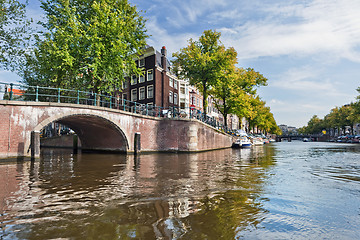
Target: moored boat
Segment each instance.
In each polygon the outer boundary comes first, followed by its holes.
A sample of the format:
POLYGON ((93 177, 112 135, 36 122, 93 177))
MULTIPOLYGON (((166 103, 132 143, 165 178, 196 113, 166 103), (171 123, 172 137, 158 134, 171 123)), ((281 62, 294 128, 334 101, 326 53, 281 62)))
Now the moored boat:
POLYGON ((233 141, 232 148, 244 148, 251 147, 252 145, 251 141, 248 139, 250 138, 248 138, 244 136, 245 137, 238 138, 234 143, 233 141))
POLYGON ((240 137, 241 147, 244 148, 251 147, 252 144, 250 140, 248 140, 250 139, 246 137, 242 137, 241 139, 240 137))
POLYGON ((252 144, 255 146, 264 145, 264 143, 263 139, 259 137, 256 137, 252 139, 252 144))
POLYGON ((233 141, 232 148, 241 148, 242 146, 241 140, 240 139, 236 139, 234 143, 233 141))

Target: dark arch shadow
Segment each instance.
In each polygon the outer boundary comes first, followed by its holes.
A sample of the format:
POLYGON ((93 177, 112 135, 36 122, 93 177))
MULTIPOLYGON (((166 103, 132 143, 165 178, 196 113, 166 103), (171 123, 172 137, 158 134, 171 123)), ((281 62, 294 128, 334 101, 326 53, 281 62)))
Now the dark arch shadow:
POLYGON ((69 127, 77 134, 81 142, 81 146, 83 151, 97 151, 122 152, 126 153, 129 148, 128 141, 123 131, 115 124, 107 119, 99 116, 93 115, 77 114, 73 114, 53 121, 69 127))

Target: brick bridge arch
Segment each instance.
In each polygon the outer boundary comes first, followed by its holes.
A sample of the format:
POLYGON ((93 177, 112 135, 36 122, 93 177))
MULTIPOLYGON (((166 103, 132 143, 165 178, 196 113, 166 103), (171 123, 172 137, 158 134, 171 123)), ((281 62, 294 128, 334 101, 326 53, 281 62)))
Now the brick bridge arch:
POLYGON ((43 128, 49 124, 54 122, 59 123, 68 127, 72 129, 77 135, 81 141, 83 150, 100 150, 102 151, 107 150, 111 151, 124 152, 126 153, 129 149, 129 144, 128 139, 122 130, 120 125, 119 127, 115 122, 105 116, 101 116, 98 114, 77 114, 69 113, 67 114, 63 114, 52 116, 44 120, 40 123, 34 128, 34 132, 40 132, 43 128))
POLYGON ((31 156, 39 157, 40 149, 40 130, 52 122, 58 122, 68 126, 74 130, 78 135, 82 143, 82 147, 95 150, 105 150, 133 152, 138 149, 145 152, 163 151, 188 152, 193 152, 225 148, 231 147, 233 141, 232 137, 216 129, 194 119, 167 119, 140 115, 115 109, 93 106, 63 103, 39 102, 12 101, 0 100, 0 158, 31 156), (140 143, 134 140, 140 138, 140 143))

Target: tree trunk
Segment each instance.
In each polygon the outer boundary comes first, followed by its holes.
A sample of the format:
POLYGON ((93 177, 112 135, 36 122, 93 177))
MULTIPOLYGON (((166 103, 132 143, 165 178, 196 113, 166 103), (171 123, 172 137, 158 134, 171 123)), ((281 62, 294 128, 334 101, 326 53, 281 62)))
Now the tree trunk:
POLYGON ((101 104, 100 99, 100 94, 97 94, 96 97, 96 106, 100 106, 100 102, 101 104))
POLYGON ((204 116, 206 119, 207 111, 207 98, 208 96, 206 86, 206 82, 208 81, 203 81, 203 108, 204 116))
POLYGON ((226 130, 228 126, 227 121, 227 115, 224 111, 223 117, 224 115, 224 126, 226 130))

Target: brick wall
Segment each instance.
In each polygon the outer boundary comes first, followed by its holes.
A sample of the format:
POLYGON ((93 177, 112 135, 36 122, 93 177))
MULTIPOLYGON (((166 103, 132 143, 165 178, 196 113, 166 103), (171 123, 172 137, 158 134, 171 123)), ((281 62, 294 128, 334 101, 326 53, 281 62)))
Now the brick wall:
MULTIPOLYGON (((72 148, 73 146, 74 135, 62 135, 64 136, 59 136, 48 138, 42 138, 40 142, 41 147, 53 147, 58 148, 56 147, 63 148, 72 148)), ((79 139, 78 142, 78 147, 81 147, 81 143, 79 139)))
POLYGON ((0 101, 1 118, 0 127, 0 138, 1 142, 0 149, 0 158, 16 156, 30 156, 30 143, 31 131, 40 132, 41 129, 51 122, 58 122, 66 125, 75 131, 81 140, 83 148, 98 150, 107 150, 132 152, 134 149, 134 139, 135 133, 141 133, 141 151, 199 151, 231 147, 232 142, 232 138, 196 120, 181 119, 175 120, 158 118, 147 116, 141 116, 115 109, 110 109, 94 106, 88 106, 72 104, 54 103, 17 102, 11 101, 0 101))

